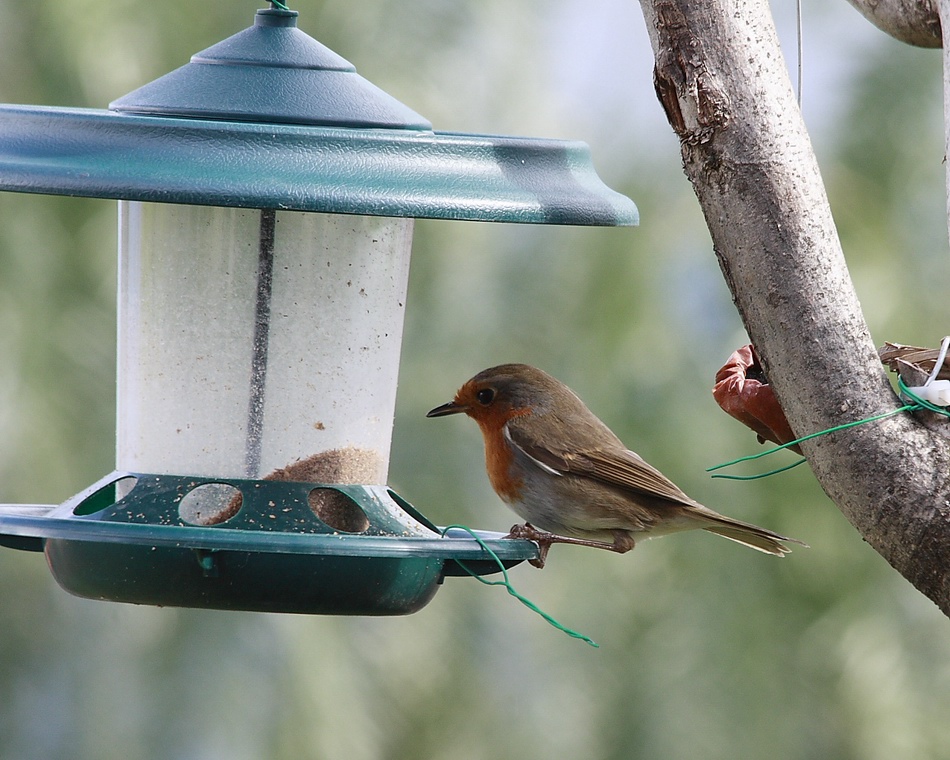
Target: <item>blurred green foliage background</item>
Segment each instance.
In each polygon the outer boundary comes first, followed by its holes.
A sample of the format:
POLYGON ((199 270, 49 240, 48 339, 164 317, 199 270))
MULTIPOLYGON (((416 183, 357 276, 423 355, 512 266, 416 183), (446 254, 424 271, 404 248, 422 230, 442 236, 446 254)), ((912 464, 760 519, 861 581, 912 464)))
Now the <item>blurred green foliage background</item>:
MULTIPOLYGON (((437 129, 583 139, 607 183, 637 200, 643 225, 631 231, 422 222, 417 225, 391 473, 392 486, 436 521, 504 531, 515 520, 487 486, 478 431, 467 419, 426 420, 423 415, 479 369, 508 360, 537 364, 570 384, 621 437, 698 499, 728 514, 801 538, 812 546, 779 561, 703 533, 644 543, 628 556, 557 546, 543 573, 522 565, 511 574, 521 593, 602 645, 596 651, 555 631, 502 591, 451 578, 426 610, 404 619, 330 618, 136 607, 74 599, 54 585, 41 556, 0 549, 0 759, 329 758, 780 758, 950 758, 950 628, 946 619, 865 545, 804 468, 749 484, 710 480, 703 468, 759 449, 752 435, 719 411, 709 393, 716 368, 746 340, 717 268, 699 208, 679 167, 679 149, 652 92, 652 58, 638 6, 621 0, 346 0, 299 0, 300 27, 356 64, 361 74, 430 119, 437 129)), ((939 52, 906 48, 877 32, 846 4, 805 0, 804 106, 855 282, 875 340, 935 345, 946 331, 948 258, 939 52)), ((115 203, 2 193, 0 213, 0 502, 58 503, 112 470, 114 433, 115 203)), ((190 55, 250 25, 256 5, 248 2, 0 0, 0 101, 96 108, 186 62, 190 55)), ((794 67, 794 7, 776 7, 780 32, 794 67)))

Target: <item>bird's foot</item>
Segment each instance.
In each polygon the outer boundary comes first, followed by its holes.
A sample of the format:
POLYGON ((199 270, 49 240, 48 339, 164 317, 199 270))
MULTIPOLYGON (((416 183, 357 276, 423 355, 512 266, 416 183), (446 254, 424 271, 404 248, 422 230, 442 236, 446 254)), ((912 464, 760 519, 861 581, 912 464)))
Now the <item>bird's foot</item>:
POLYGON ((538 544, 539 550, 539 554, 537 558, 528 560, 531 565, 540 569, 544 567, 547 555, 551 545, 557 542, 561 537, 551 533, 543 531, 537 529, 529 523, 513 525, 508 534, 505 538, 530 540, 538 544))
POLYGON ((540 569, 544 567, 549 548, 556 543, 560 543, 577 545, 603 549, 620 553, 624 553, 634 548, 634 542, 626 531, 615 531, 614 543, 609 543, 585 539, 566 537, 540 530, 528 523, 522 525, 518 524, 512 526, 506 538, 531 540, 539 545, 539 558, 528 560, 530 564, 540 569))

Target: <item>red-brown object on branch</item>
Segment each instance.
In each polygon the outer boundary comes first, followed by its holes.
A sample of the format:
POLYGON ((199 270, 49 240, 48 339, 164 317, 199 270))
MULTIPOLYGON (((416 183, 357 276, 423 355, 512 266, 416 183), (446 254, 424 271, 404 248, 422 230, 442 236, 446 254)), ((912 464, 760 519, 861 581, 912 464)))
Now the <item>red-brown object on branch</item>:
MULTIPOLYGON (((783 412, 776 399, 759 362, 752 345, 748 344, 736 350, 717 373, 713 394, 716 401, 724 411, 754 431, 762 444, 767 440, 779 444, 784 444, 796 438, 789 425, 783 412)), ((801 454, 797 445, 788 448, 801 454)))

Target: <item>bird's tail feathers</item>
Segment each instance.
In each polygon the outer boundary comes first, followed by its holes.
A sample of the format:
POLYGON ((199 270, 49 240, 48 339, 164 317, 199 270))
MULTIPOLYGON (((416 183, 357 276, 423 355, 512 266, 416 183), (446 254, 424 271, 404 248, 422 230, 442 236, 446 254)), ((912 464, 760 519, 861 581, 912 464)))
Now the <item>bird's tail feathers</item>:
POLYGON ((785 542, 795 543, 807 548, 807 544, 796 539, 790 538, 750 524, 730 520, 726 518, 721 522, 717 520, 711 524, 704 526, 704 530, 726 538, 762 552, 782 557, 791 551, 785 542))

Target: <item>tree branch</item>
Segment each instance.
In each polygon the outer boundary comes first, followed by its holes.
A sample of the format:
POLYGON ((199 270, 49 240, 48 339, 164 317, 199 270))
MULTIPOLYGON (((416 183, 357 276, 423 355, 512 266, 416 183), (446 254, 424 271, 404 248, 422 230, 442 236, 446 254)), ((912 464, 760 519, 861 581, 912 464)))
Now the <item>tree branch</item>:
POLYGON ((941 48, 941 26, 936 0, 847 0, 866 18, 884 32, 907 44, 928 48, 941 48))
MULTIPOLYGON (((800 436, 895 409, 899 404, 879 361, 848 273, 817 163, 789 81, 766 0, 640 0, 656 57, 654 77, 659 98, 680 141, 684 168, 703 209, 720 265, 737 307, 793 430, 800 436)), ((908 413, 807 441, 802 447, 821 486, 861 534, 887 561, 950 616, 950 451, 945 440, 928 432, 908 413)))

